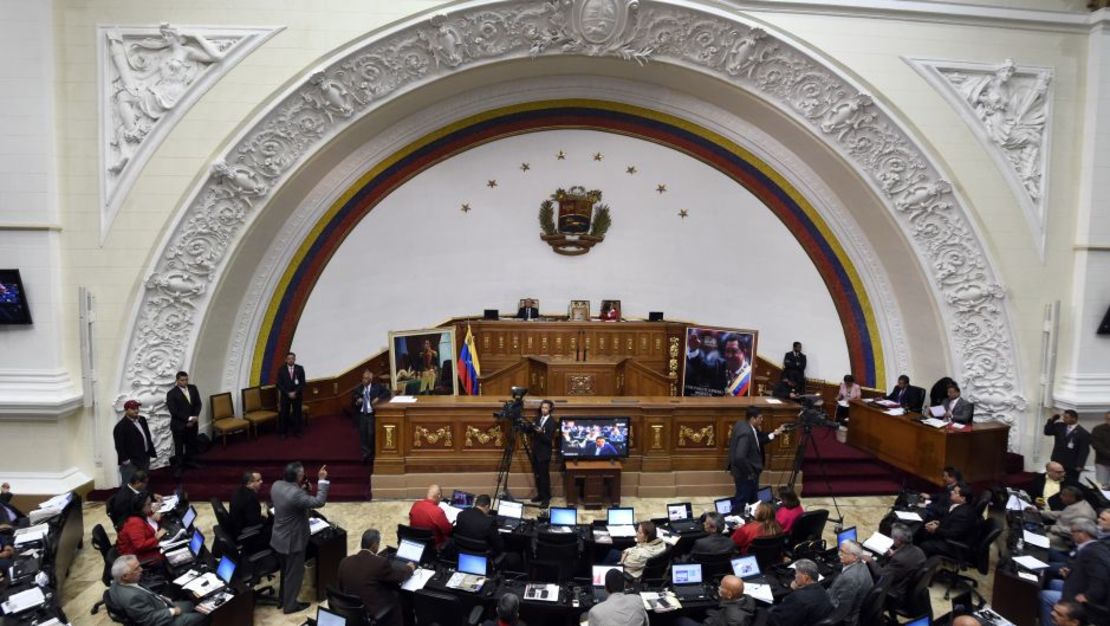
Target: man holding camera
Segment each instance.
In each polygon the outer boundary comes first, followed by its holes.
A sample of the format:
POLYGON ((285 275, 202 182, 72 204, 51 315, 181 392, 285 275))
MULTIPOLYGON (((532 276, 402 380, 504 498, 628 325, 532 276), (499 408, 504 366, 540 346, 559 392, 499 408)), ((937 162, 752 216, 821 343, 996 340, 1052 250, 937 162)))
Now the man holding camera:
POLYGON ((1044 428, 1044 435, 1054 437, 1054 443, 1050 458, 1051 461, 1057 462, 1064 466, 1067 478, 1078 484, 1079 476, 1084 468, 1090 451, 1091 435, 1087 430, 1078 424, 1078 414, 1073 410, 1069 409, 1063 412, 1063 417, 1059 414, 1055 414, 1049 419, 1044 428))

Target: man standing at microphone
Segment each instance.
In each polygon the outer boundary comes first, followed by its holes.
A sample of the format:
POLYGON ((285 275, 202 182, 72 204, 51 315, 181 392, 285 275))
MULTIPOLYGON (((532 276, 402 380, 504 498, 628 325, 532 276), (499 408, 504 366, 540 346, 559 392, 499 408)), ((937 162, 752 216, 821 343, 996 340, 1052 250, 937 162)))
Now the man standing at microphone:
POLYGON ((303 463, 291 462, 285 467, 283 480, 275 481, 271 488, 271 500, 274 508, 273 523, 270 545, 278 555, 281 564, 280 599, 284 614, 296 613, 308 608, 309 604, 297 601, 298 595, 304 578, 306 549, 310 536, 309 518, 313 509, 323 507, 326 503, 330 483, 327 479, 326 464, 318 470, 318 489, 316 497, 310 496, 310 485, 306 483, 303 463))

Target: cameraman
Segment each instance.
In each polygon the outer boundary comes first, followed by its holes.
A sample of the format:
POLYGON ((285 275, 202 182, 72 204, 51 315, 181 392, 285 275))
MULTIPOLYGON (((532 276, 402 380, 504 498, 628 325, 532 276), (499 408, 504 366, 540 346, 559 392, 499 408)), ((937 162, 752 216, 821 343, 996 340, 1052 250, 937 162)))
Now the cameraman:
POLYGON ((551 498, 549 469, 551 460, 555 431, 555 421, 552 414, 553 410, 553 402, 545 399, 541 402, 538 415, 533 426, 532 461, 533 469, 537 491, 537 495, 530 501, 539 503, 541 507, 547 507, 551 498))
POLYGON ((766 445, 785 430, 784 424, 768 435, 759 430, 764 419, 759 408, 752 406, 746 410, 746 419, 738 420, 733 427, 730 436, 728 469, 734 478, 735 490, 733 501, 733 512, 742 511, 745 505, 755 501, 759 483, 759 478, 763 465, 763 453, 766 445))

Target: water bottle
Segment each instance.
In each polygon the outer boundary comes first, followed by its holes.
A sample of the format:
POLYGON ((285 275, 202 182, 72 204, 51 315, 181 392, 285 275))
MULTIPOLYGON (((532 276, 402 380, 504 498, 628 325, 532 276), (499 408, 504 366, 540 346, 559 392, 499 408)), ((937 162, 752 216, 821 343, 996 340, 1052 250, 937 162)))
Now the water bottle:
POLYGON ((1018 552, 1022 552, 1024 548, 1024 541, 1022 537, 1018 536, 1016 543, 1016 551, 1018 552))

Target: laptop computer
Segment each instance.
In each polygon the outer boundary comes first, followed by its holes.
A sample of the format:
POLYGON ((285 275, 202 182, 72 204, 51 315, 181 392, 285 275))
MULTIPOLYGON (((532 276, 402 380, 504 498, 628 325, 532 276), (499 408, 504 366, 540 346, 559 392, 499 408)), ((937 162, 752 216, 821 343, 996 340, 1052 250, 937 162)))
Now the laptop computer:
POLYGON ((458 556, 458 564, 457 571, 451 575, 446 584, 447 588, 473 593, 478 593, 486 582, 487 568, 487 556, 461 552, 458 556))
POLYGON ((838 548, 845 541, 850 541, 857 542, 857 528, 854 526, 843 529, 837 533, 836 544, 838 548))
POLYGON ((500 527, 511 530, 519 527, 523 522, 523 503, 513 501, 501 500, 498 505, 497 514, 497 522, 500 527))
POLYGON ((408 539, 402 539, 399 546, 392 559, 406 563, 410 562, 418 565, 422 562, 425 551, 426 544, 408 539))
POLYGON ((768 486, 760 489, 757 492, 757 499, 762 502, 767 503, 773 503, 773 493, 772 488, 768 486))
POLYGON ((727 498, 714 500, 715 511, 722 515, 731 515, 733 503, 731 499, 727 498))
POLYGON ((706 598, 706 593, 702 578, 702 565, 698 563, 688 564, 676 564, 672 564, 672 584, 675 595, 682 601, 700 600, 706 598))
POLYGON ((235 575, 237 564, 225 555, 220 560, 216 569, 216 576, 222 584, 216 585, 210 585, 210 589, 204 589, 203 593, 196 599, 198 603, 214 595, 229 586, 235 575))
POLYGON ((757 558, 753 555, 736 557, 731 560, 731 564, 734 575, 746 581, 761 578, 762 574, 757 558))
POLYGON ((623 574, 624 570, 622 565, 592 565, 592 590, 595 603, 603 602, 607 599, 608 593, 605 588, 605 578, 608 571, 615 569, 623 574))
POLYGON ((185 547, 174 550, 165 554, 168 563, 173 566, 178 566, 194 562, 199 556, 204 546, 204 537, 198 529, 194 529, 189 544, 185 547))
POLYGON ((318 607, 316 619, 316 626, 346 626, 347 622, 346 617, 322 607, 318 607))
POLYGON ((667 514, 669 525, 674 532, 689 532, 697 529, 698 525, 692 515, 692 505, 687 501, 686 503, 675 503, 667 505, 667 514))
POLYGON ((634 509, 630 507, 613 507, 608 509, 607 514, 607 528, 611 537, 636 537, 635 518, 634 509))
POLYGON ((550 526, 561 527, 572 527, 577 526, 577 510, 574 508, 553 507, 549 509, 550 521, 550 526))
POLYGON ((474 494, 460 490, 454 490, 451 497, 451 505, 458 508, 472 508, 475 498, 474 494))

